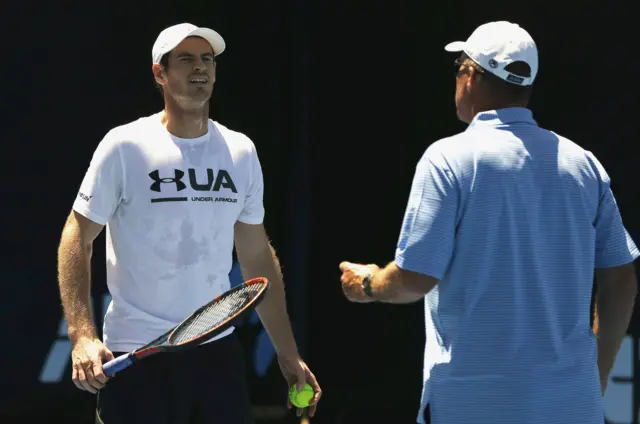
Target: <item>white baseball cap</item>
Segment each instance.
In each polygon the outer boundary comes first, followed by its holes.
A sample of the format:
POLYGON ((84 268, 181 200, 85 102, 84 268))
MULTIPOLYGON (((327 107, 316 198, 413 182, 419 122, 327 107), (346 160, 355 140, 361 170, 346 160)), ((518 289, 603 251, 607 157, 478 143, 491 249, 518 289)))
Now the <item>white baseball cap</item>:
POLYGON ((532 84, 538 72, 538 53, 536 45, 529 33, 517 24, 505 21, 497 21, 481 25, 472 33, 466 41, 458 41, 447 44, 444 49, 450 52, 463 52, 484 69, 504 80, 518 85, 527 86, 532 84), (521 61, 527 63, 531 69, 531 77, 524 77, 512 74, 504 69, 507 65, 517 61, 521 61))
POLYGON ((186 38, 192 36, 198 36, 208 41, 211 46, 215 56, 221 54, 225 49, 225 42, 221 35, 212 29, 206 28, 201 28, 189 23, 182 23, 164 29, 158 36, 152 48, 152 59, 154 64, 160 63, 161 58, 167 53, 172 50, 186 38))

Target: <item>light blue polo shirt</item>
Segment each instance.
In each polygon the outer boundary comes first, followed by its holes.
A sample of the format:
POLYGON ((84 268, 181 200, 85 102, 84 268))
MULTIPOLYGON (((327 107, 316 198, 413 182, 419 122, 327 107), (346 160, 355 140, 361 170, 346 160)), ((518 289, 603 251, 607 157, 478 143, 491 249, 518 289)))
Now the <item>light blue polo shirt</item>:
POLYGON ((424 406, 429 402, 433 424, 603 424, 603 408, 597 364, 597 346, 589 321, 594 268, 619 266, 633 261, 640 253, 624 227, 610 187, 609 177, 594 155, 564 137, 539 127, 527 108, 511 108, 479 113, 463 133, 432 143, 418 163, 394 260, 400 268, 439 278, 439 283, 425 298, 426 339, 423 394, 418 420, 421 424, 424 406))

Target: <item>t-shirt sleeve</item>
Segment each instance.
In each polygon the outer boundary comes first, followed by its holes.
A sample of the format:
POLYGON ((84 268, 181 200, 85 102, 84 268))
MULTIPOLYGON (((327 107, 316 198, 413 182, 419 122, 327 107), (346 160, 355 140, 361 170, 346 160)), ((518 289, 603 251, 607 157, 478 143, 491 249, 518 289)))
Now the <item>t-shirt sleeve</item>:
POLYGON ((105 225, 114 213, 122 200, 124 187, 124 169, 118 141, 108 134, 99 144, 94 152, 88 168, 81 183, 79 191, 73 205, 75 211, 98 224, 105 225))
POLYGON ((624 226, 618 206, 611 188, 611 180, 606 171, 593 154, 588 154, 599 178, 600 194, 596 217, 594 224, 596 236, 595 247, 595 268, 606 268, 618 266, 633 262, 640 254, 636 245, 624 226))
POLYGON ((451 169, 442 158, 428 150, 417 165, 398 243, 395 256, 395 262, 400 268, 430 276, 439 280, 443 278, 447 270, 453 255, 459 196, 459 187, 451 169))
POLYGON ((251 148, 249 155, 248 185, 243 208, 238 218, 242 223, 257 225, 263 223, 265 212, 263 201, 264 186, 262 168, 254 145, 251 142, 251 148))

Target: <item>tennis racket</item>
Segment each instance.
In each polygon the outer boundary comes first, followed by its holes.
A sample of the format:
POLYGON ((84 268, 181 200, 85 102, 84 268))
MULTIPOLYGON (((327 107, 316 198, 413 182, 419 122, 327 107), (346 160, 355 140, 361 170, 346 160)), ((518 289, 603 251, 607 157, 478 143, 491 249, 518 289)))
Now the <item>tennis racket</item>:
POLYGON ((212 338, 226 330, 239 319, 259 305, 267 291, 270 284, 266 278, 259 277, 247 281, 229 290, 195 311, 178 325, 148 344, 116 358, 103 365, 103 372, 109 377, 125 369, 134 363, 156 353, 181 351, 198 345, 212 338))

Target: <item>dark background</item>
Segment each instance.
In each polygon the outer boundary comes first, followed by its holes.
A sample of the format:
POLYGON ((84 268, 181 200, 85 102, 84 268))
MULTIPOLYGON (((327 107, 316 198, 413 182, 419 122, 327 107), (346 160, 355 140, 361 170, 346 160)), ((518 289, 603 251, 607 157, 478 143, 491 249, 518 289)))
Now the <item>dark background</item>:
MULTIPOLYGON (((0 422, 90 423, 95 398, 74 388, 68 366, 60 382, 43 383, 39 380, 46 358, 56 340, 62 316, 56 282, 56 252, 62 226, 97 143, 109 129, 162 109, 162 102, 151 77, 151 47, 160 30, 184 21, 217 29, 227 41, 227 50, 219 57, 217 82, 212 102, 212 118, 251 137, 256 143, 265 174, 266 227, 281 257, 295 329, 304 355, 325 391, 314 423, 414 422, 421 390, 423 335, 422 305, 350 305, 340 293, 338 262, 346 260, 384 265, 392 259, 415 165, 425 148, 437 139, 465 129, 455 116, 452 55, 442 49, 448 41, 463 40, 481 23, 505 19, 519 23, 533 35, 540 51, 540 70, 531 106, 537 121, 593 151, 608 170, 626 226, 637 243, 640 239, 636 182, 635 129, 638 98, 636 40, 630 7, 620 2, 555 2, 473 1, 427 2, 420 0, 366 1, 302 0, 250 2, 221 0, 217 1, 97 2, 81 3, 11 1, 3 4, 1 156, 4 254, 0 258, 3 371, 0 422)), ((630 329, 632 350, 623 357, 630 382, 617 379, 607 396, 608 411, 637 419, 638 401, 631 403, 633 372, 640 329, 635 320, 630 329)), ((263 377, 251 376, 256 414, 280 416, 286 388, 276 365, 263 377)), ((104 293, 104 236, 99 237, 94 256, 94 293, 97 315, 101 314, 100 300, 104 293)), ((260 325, 248 324, 240 328, 251 365, 260 325)), ((263 422, 294 422, 292 412, 283 419, 263 422)))

